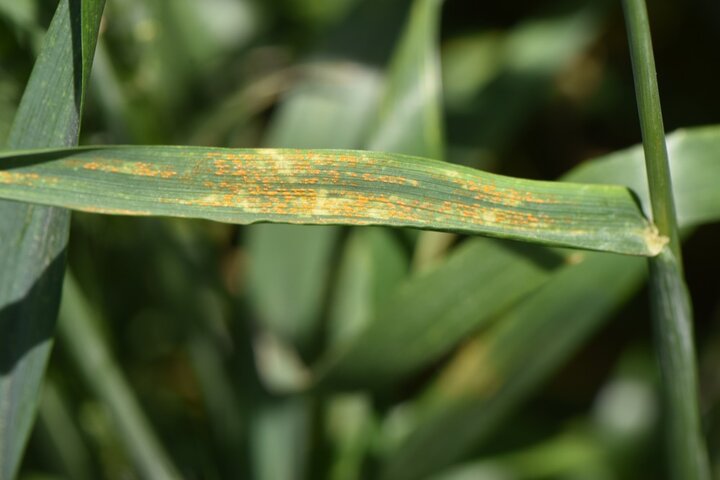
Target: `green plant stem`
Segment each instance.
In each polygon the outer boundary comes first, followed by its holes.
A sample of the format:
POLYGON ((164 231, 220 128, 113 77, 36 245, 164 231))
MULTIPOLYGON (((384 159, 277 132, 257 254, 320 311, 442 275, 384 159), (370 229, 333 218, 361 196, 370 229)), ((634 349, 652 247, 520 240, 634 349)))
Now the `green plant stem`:
POLYGON ((658 256, 650 259, 650 289, 656 348, 661 370, 667 434, 668 459, 672 478, 679 480, 709 479, 709 464, 700 421, 697 372, 693 339, 691 302, 683 279, 681 251, 663 123, 646 5, 644 0, 623 0, 631 54, 653 218, 660 234, 668 237, 669 243, 658 256))
POLYGON ((623 0, 631 55, 640 123, 642 134, 653 219, 660 233, 669 238, 669 246, 679 263, 681 263, 681 254, 672 186, 657 80, 648 16, 644 0, 623 0))
POLYGON ((650 290, 655 342, 661 371, 666 441, 671 478, 677 480, 706 480, 710 478, 709 462, 701 425, 698 396, 698 382, 693 339, 691 302, 684 283, 680 265, 667 247, 658 257, 650 259, 650 290))
POLYGON ((167 480, 179 479, 181 477, 154 434, 138 403, 122 373, 114 361, 93 321, 91 309, 73 277, 68 273, 65 278, 62 303, 60 311, 59 334, 63 345, 68 350, 88 384, 111 413, 120 438, 123 442, 143 478, 167 480))

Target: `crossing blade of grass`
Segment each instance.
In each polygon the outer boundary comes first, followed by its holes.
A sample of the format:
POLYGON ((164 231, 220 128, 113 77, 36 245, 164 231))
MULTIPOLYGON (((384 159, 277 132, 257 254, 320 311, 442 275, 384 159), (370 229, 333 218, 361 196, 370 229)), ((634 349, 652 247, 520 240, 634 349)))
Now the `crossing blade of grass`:
MULTIPOLYGON (((16 473, 37 406, 39 390, 51 346, 62 281, 65 248, 69 226, 69 213, 65 210, 0 201, 0 329, 0 338, 13 340, 4 344, 0 360, 0 479, 12 479, 16 473)), ((93 56, 104 0, 62 0, 59 4, 15 117, 7 143, 8 149, 68 146, 77 143, 83 100, 93 56)))
POLYGON ((379 228, 354 229, 346 242, 336 282, 336 292, 330 309, 328 327, 328 343, 332 346, 341 345, 356 337, 367 326, 367 322, 375 316, 377 308, 391 296, 406 277, 408 269, 408 261, 402 247, 389 231, 379 228))
POLYGON ((112 357, 94 322, 91 308, 73 277, 66 275, 61 311, 60 331, 61 339, 87 383, 109 409, 115 422, 118 433, 143 478, 162 479, 177 479, 181 477, 156 438, 122 373, 112 357))
POLYGON ((506 177, 417 157, 360 151, 284 150, 233 150, 198 147, 101 147, 1 153, 0 197, 100 213, 194 217, 241 224, 260 222, 321 224, 376 225, 418 228, 494 236, 544 244, 648 256, 655 255, 665 242, 642 215, 629 190, 618 186, 536 181, 506 177))
POLYGON ((544 283, 564 260, 561 256, 545 250, 534 251, 522 245, 508 244, 489 239, 476 239, 467 242, 456 249, 442 265, 424 275, 419 275, 396 290, 360 334, 336 346, 317 367, 317 381, 322 385, 350 388, 387 385, 422 365, 432 361, 442 355, 461 338, 481 327, 520 299, 544 283))
POLYGON ((306 355, 317 347, 317 337, 324 297, 330 273, 331 256, 340 231, 335 227, 312 227, 297 225, 268 225, 255 225, 247 231, 246 245, 250 254, 248 270, 249 288, 262 325, 306 355))

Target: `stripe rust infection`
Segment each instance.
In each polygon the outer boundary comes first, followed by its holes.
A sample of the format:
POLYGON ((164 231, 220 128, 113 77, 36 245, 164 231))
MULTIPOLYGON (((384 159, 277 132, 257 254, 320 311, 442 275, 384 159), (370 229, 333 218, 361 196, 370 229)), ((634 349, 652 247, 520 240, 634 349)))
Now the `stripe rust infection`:
POLYGON ((38 174, 38 173, 18 171, 0 171, 0 183, 10 185, 20 185, 32 187, 32 186, 53 185, 58 184, 58 179, 56 178, 38 174))
POLYGON ((418 178, 410 178, 389 173, 378 160, 363 156, 353 157, 322 153, 264 150, 258 154, 210 152, 206 155, 212 166, 213 181, 204 180, 203 186, 214 191, 196 199, 180 202, 207 207, 238 208, 257 216, 295 217, 319 223, 343 219, 355 223, 384 222, 399 225, 429 226, 443 224, 446 228, 467 229, 469 225, 530 229, 547 228, 552 221, 549 216, 508 209, 532 198, 519 195, 503 197, 503 192, 493 185, 474 183, 459 177, 430 178, 424 171, 417 174, 418 178), (439 200, 425 196, 417 187, 421 187, 423 175, 438 185, 463 197, 466 201, 439 200), (381 193, 377 187, 384 187, 381 193))
POLYGON ((151 163, 135 161, 125 161, 119 160, 113 161, 109 161, 104 158, 99 161, 82 162, 81 167, 86 170, 99 171, 109 173, 115 173, 140 176, 145 177, 157 177, 165 179, 175 177, 177 172, 151 163))

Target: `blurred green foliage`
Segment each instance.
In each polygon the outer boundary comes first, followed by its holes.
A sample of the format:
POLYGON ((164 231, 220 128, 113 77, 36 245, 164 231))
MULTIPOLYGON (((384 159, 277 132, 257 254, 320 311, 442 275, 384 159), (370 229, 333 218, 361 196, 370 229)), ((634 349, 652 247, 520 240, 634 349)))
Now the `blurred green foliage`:
MULTIPOLYGON (((64 316, 83 316, 98 332, 87 341, 104 343, 122 382, 127 382, 161 449, 183 478, 332 479, 388 478, 479 479, 651 479, 663 477, 656 370, 650 347, 642 262, 623 257, 521 248, 512 243, 427 234, 408 230, 266 226, 239 227, 200 221, 140 219, 74 214, 68 264, 78 282, 80 311, 65 294, 64 316), (442 327, 460 321, 460 333, 449 342, 442 327), (425 336, 408 338, 406 322, 421 325, 425 336), (389 365, 382 351, 394 351, 397 362, 389 365)), ((374 0, 107 0, 80 143, 88 144, 188 144, 236 147, 375 148, 419 154, 521 177, 555 179, 584 160, 640 142, 632 78, 619 2, 374 0)), ((63 341, 53 353, 38 420, 21 472, 20 478, 143 478, 147 476, 117 424, 118 414, 92 373, 83 373, 83 346, 63 341)), ((720 8, 714 0, 663 1, 651 5, 660 86, 667 129, 720 122, 720 92, 714 66, 720 62, 720 8)), ((720 228, 710 225, 690 232, 685 244, 686 273, 697 316, 704 420, 715 470, 720 473, 720 252, 720 228)), ((0 139, 5 136, 56 2, 0 0, 0 139)))

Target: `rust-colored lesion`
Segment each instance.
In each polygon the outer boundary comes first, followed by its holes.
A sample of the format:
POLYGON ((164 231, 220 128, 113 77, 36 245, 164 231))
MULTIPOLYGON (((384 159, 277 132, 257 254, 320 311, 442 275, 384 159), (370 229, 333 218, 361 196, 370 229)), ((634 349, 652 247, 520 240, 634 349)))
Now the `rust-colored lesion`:
POLYGON ((471 192, 472 196, 475 200, 513 207, 517 207, 526 204, 552 204, 559 203, 556 197, 551 195, 542 195, 526 190, 524 191, 513 188, 505 187, 498 187, 491 179, 473 179, 452 177, 451 180, 457 186, 460 191, 466 191, 471 192))
POLYGON ((35 173, 20 172, 14 171, 0 171, 0 183, 9 184, 13 184, 32 185, 36 183, 40 180, 40 175, 35 173))
POLYGON ((417 180, 395 175, 378 175, 369 173, 365 173, 361 175, 362 180, 369 183, 378 183, 394 185, 410 186, 415 187, 419 186, 419 182, 417 180))
POLYGON ((210 152, 205 156, 212 164, 211 172, 218 181, 205 181, 203 185, 213 192, 188 202, 206 207, 238 208, 250 214, 271 216, 307 218, 318 224, 329 219, 344 219, 357 223, 388 222, 399 224, 422 226, 440 226, 466 229, 472 225, 490 227, 510 227, 523 230, 545 228, 551 223, 551 217, 512 209, 526 202, 539 203, 545 201, 528 192, 500 188, 490 181, 476 181, 457 175, 448 175, 441 177, 444 183, 456 186, 455 194, 468 201, 446 200, 440 203, 409 192, 405 194, 395 187, 396 192, 376 192, 377 185, 420 187, 423 180, 384 173, 384 168, 372 159, 332 153, 283 150, 263 150, 254 153, 210 152))
POLYGON ((151 177, 171 178, 177 175, 176 171, 161 168, 156 165, 148 163, 142 162, 132 162, 130 168, 132 173, 136 175, 151 177))
POLYGON ((0 184, 15 185, 29 186, 29 187, 41 185, 55 185, 59 182, 57 178, 32 172, 16 171, 0 171, 0 184))
POLYGON ((83 169, 108 173, 124 174, 148 177, 171 178, 176 176, 177 172, 148 162, 132 161, 124 161, 120 160, 114 161, 104 160, 99 160, 83 162, 80 165, 83 169))
POLYGON ((441 225, 450 228, 466 228, 472 225, 479 226, 506 227, 511 226, 517 229, 538 229, 549 220, 530 213, 446 201, 441 204, 392 194, 293 187, 283 187, 271 188, 265 185, 240 185, 229 182, 218 182, 214 193, 184 203, 207 207, 238 208, 249 214, 286 217, 312 218, 313 222, 329 219, 345 219, 349 221, 369 223, 383 221, 399 224, 423 226, 441 225))

